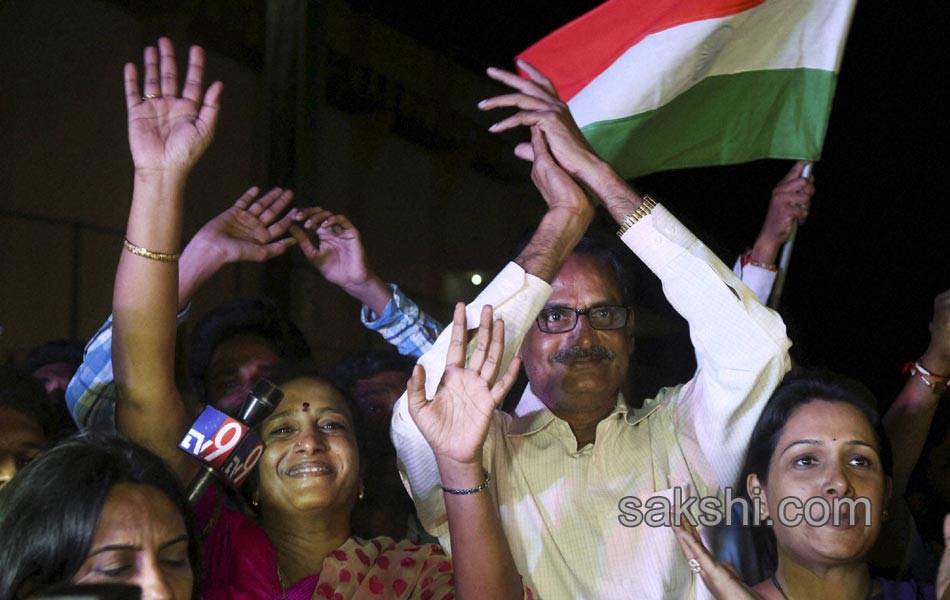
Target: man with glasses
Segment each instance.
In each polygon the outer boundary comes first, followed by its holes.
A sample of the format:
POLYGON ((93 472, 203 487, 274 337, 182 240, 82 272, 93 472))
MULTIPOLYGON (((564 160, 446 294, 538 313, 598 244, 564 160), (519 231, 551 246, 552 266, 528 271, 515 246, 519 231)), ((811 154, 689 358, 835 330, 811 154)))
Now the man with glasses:
MULTIPOLYGON (((444 494, 492 492, 513 559, 525 583, 541 598, 709 598, 696 567, 684 559, 669 523, 670 508, 691 498, 706 497, 722 500, 725 488, 735 484, 752 429, 771 392, 788 369, 788 341, 782 321, 665 208, 635 191, 591 150, 547 80, 528 65, 518 63, 531 79, 491 68, 488 74, 519 92, 482 101, 479 108, 517 107, 521 111, 491 127, 496 133, 518 126, 531 127, 531 144, 519 144, 516 155, 533 161, 532 179, 550 207, 530 243, 467 308, 468 327, 472 329, 485 303, 505 322, 506 350, 503 363, 518 352, 530 381, 512 415, 494 411, 479 462, 459 467, 467 476, 442 483, 433 454, 409 414, 405 395, 396 403, 391 430, 403 473, 424 526, 450 550, 444 494), (686 384, 664 389, 637 410, 629 409, 620 392, 632 352, 635 315, 625 298, 615 261, 598 244, 577 243, 576 227, 586 228, 594 217, 583 190, 595 196, 619 225, 621 239, 660 279, 670 304, 688 321, 698 360, 697 374, 686 384), (631 498, 640 504, 643 518, 652 506, 660 522, 630 519, 631 498)), ((449 334, 445 332, 419 361, 426 371, 426 397, 432 398, 444 370, 449 334)))

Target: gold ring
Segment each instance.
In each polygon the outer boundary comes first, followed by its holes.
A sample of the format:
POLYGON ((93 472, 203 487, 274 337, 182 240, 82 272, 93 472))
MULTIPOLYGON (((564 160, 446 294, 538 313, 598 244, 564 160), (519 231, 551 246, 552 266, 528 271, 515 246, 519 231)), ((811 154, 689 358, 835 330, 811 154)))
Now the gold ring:
POLYGON ((159 94, 145 94, 142 98, 143 101, 151 99, 156 99, 161 97, 161 95, 159 94))

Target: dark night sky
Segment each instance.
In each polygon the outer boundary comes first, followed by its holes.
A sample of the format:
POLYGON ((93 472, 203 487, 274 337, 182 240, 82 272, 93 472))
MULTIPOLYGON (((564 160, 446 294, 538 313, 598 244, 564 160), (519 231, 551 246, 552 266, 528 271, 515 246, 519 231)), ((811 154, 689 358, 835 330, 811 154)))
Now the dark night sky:
MULTIPOLYGON (((903 382, 897 371, 902 362, 918 357, 926 344, 933 297, 950 286, 947 201, 944 196, 943 112, 947 102, 945 53, 946 20, 936 1, 904 3, 866 1, 858 5, 843 62, 823 156, 816 168, 818 190, 809 222, 801 229, 786 287, 783 313, 807 363, 833 368, 865 381, 886 401, 903 382)), ((535 0, 492 0, 472 4, 377 0, 353 0, 353 4, 478 72, 490 64, 511 66, 511 57, 548 32, 598 4, 588 0, 558 3, 535 0)), ((768 192, 789 166, 785 161, 761 161, 733 167, 698 169, 661 174, 637 182, 644 190, 662 196, 717 250, 740 251, 754 239, 766 207, 768 192)))

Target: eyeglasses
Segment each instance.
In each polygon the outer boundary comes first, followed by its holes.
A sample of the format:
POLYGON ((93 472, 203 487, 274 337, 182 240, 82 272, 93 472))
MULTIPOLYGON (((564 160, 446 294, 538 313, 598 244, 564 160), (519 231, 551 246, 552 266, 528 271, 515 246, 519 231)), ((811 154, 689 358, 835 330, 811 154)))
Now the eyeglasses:
POLYGON ((565 307, 555 307, 542 310, 537 319, 537 324, 540 330, 545 333, 565 333, 573 330, 576 326, 580 315, 587 315, 590 326, 595 329, 602 330, 613 330, 622 328, 627 324, 629 309, 624 306, 598 306, 585 309, 577 309, 565 307))

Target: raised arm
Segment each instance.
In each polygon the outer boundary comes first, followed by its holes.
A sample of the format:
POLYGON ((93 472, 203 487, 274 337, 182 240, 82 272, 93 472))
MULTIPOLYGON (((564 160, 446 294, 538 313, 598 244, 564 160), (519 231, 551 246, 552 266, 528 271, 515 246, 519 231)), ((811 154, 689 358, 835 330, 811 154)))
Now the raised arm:
POLYGON ((808 161, 797 161, 772 190, 769 207, 761 229, 752 247, 739 258, 734 270, 743 282, 753 291, 763 304, 767 304, 771 291, 776 279, 777 268, 775 264, 781 247, 788 240, 795 221, 804 222, 808 215, 811 199, 815 192, 814 176, 803 177, 802 172, 808 161))
POLYGON ((894 497, 901 497, 906 489, 909 478, 918 460, 930 428, 941 397, 946 394, 947 384, 945 379, 950 373, 950 289, 935 297, 933 317, 929 327, 931 336, 928 347, 917 363, 933 375, 929 376, 920 371, 908 379, 902 390, 883 417, 883 422, 894 451, 894 497), (944 379, 943 387, 939 384, 944 379))
POLYGON ((443 327, 408 298, 394 285, 388 285, 370 268, 358 229, 346 217, 318 207, 303 210, 303 224, 292 227, 291 231, 305 256, 327 281, 337 286, 362 304, 361 320, 366 327, 377 332, 403 355, 418 357, 430 348, 443 327), (316 244, 311 239, 311 235, 316 238, 316 244))
MULTIPOLYGON (((299 211, 291 211, 278 221, 277 216, 284 210, 292 199, 292 192, 275 188, 258 199, 258 188, 252 186, 233 205, 204 225, 185 247, 179 261, 178 304, 179 308, 178 322, 185 318, 190 300, 207 281, 226 264, 241 261, 258 262, 278 256, 296 242, 290 237, 281 238, 295 218, 299 217, 299 211)), ((65 400, 72 416, 81 430, 115 431, 115 389, 112 359, 112 319, 111 315, 86 346, 83 361, 67 388, 65 400)))
POLYGON ((483 450, 493 413, 517 377, 520 361, 514 358, 502 377, 496 382, 504 347, 504 323, 500 320, 493 321, 491 306, 482 309, 475 348, 466 368, 467 333, 464 303, 456 306, 443 382, 431 403, 425 398, 426 371, 418 364, 408 385, 409 412, 433 451, 441 478, 450 533, 457 591, 462 598, 522 598, 524 594, 520 576, 515 566, 491 492, 490 473, 483 465, 483 450))
MULTIPOLYGON (((549 283, 555 276, 564 261, 585 233, 594 216, 594 208, 580 186, 556 162, 548 149, 549 142, 542 128, 532 128, 530 147, 540 157, 533 161, 531 177, 549 208, 525 248, 514 261, 505 267, 466 308, 466 317, 469 329, 479 325, 481 317, 481 308, 487 304, 494 308, 494 317, 503 320, 505 342, 501 368, 506 369, 520 347, 526 333, 552 291, 549 283)), ((391 432, 400 461, 400 468, 424 527, 430 534, 439 536, 444 545, 449 545, 446 509, 439 483, 440 477, 434 454, 408 413, 405 395, 395 405, 391 432)), ((451 344, 451 333, 444 330, 431 350, 420 358, 426 373, 426 395, 432 398, 445 368, 445 360, 451 344)), ((491 464, 491 438, 485 445, 484 464, 491 464)), ((485 108, 490 100, 478 104, 485 108)))
MULTIPOLYGON (((657 402, 672 406, 670 414, 688 459, 701 472, 701 479, 712 491, 732 484, 739 471, 750 433, 768 397, 789 367, 787 351, 790 344, 780 318, 765 307, 707 247, 661 205, 646 201, 604 161, 600 159, 582 136, 565 103, 559 100, 548 78, 521 60, 518 65, 528 75, 527 79, 496 68, 488 73, 517 92, 487 100, 479 106, 485 110, 512 106, 520 111, 491 126, 497 132, 525 125, 542 131, 553 161, 598 198, 620 227, 621 240, 657 275, 671 304, 688 322, 700 365, 696 377, 680 389, 666 390, 657 402)), ((536 145, 520 144, 516 149, 516 155, 537 162, 536 145)))
POLYGON ((203 91, 204 53, 200 47, 191 47, 185 84, 179 97, 174 49, 169 39, 160 38, 158 48, 148 47, 145 51, 144 93, 140 91, 138 70, 134 64, 125 65, 125 88, 128 112, 129 141, 135 169, 133 196, 126 233, 127 243, 119 261, 113 297, 114 328, 113 349, 118 398, 116 416, 119 431, 163 457, 182 479, 189 479, 194 468, 177 449, 177 443, 190 421, 174 381, 174 358, 178 296, 178 254, 180 243, 185 179, 211 141, 217 121, 222 84, 218 81, 203 91))

